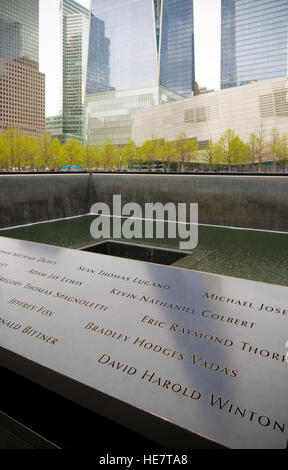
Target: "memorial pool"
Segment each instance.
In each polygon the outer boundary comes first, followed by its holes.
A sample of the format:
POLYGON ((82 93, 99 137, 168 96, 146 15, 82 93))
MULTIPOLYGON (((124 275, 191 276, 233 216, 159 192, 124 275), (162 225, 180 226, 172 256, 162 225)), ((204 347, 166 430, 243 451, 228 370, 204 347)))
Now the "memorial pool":
MULTIPOLYGON (((288 286, 288 234, 264 231, 238 229, 201 225, 199 229, 199 242, 197 248, 191 251, 191 253, 175 263, 175 266, 206 272, 282 285, 288 286)), ((1 236, 78 249, 96 241, 90 236, 90 226, 95 217, 91 215, 73 218, 0 230, 1 236)), ((164 239, 142 240, 138 239, 131 242, 179 249, 179 240, 164 239)))

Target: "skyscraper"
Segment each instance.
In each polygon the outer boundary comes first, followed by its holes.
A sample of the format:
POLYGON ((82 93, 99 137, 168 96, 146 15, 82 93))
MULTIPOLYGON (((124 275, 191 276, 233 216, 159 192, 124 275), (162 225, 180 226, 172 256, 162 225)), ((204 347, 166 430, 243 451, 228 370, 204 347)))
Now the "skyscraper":
POLYGON ((221 61, 221 88, 227 88, 249 83, 249 82, 275 78, 287 75, 288 71, 288 35, 287 31, 288 21, 288 0, 222 0, 222 28, 221 61))
POLYGON ((102 143, 107 136, 116 144, 125 144, 131 137, 132 124, 131 117, 135 109, 156 105, 191 95, 195 88, 194 67, 194 43, 193 0, 114 0, 92 0, 86 92, 86 132, 90 143, 102 143))
POLYGON ((160 59, 160 85, 161 85, 186 97, 191 97, 192 90, 195 94, 195 73, 194 50, 194 22, 193 1, 189 0, 156 0, 160 6, 160 10, 162 14, 161 22, 162 28, 160 35, 161 42, 160 59))
POLYGON ((39 0, 0 0, 0 129, 5 130, 13 128, 30 135, 40 136, 45 128, 45 75, 39 72, 39 0))
POLYGON ((74 138, 82 142, 83 138, 84 106, 84 101, 87 65, 88 43, 89 11, 74 0, 62 0, 60 6, 61 10, 62 36, 62 106, 63 128, 63 141, 74 138))

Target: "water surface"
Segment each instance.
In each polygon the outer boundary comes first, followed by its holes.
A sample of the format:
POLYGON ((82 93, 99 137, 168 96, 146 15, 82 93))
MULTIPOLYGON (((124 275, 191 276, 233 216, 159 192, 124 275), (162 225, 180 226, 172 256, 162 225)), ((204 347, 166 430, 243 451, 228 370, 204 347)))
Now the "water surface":
MULTIPOLYGON (((207 272, 288 286, 288 234, 262 231, 246 230, 207 226, 199 226, 199 242, 197 248, 193 250, 184 258, 175 264, 177 266, 207 272)), ((8 237, 71 248, 80 248, 94 241, 90 233, 90 225, 96 216, 84 216, 80 217, 32 225, 10 229, 0 230, 0 235, 8 237)), ((179 249, 179 240, 165 238, 148 240, 139 239, 132 241, 179 249)))

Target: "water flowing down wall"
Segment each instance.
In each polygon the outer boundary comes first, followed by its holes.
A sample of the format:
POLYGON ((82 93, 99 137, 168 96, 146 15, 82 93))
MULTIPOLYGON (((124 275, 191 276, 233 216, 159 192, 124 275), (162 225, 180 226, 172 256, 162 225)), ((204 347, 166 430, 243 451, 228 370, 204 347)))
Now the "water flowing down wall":
POLYGON ((105 202, 112 208, 112 195, 122 195, 122 204, 129 202, 138 202, 143 208, 145 202, 174 202, 199 203, 199 223, 207 224, 281 231, 288 231, 288 178, 277 176, 273 177, 265 176, 177 175, 117 174, 47 174, 24 175, 0 175, 0 228, 86 214, 90 212, 90 207, 97 202, 105 202))
POLYGON ((143 208, 144 202, 152 202, 199 203, 199 223, 207 224, 280 231, 288 231, 288 177, 266 176, 177 175, 94 175, 93 180, 97 201, 105 202, 112 205, 112 194, 122 194, 122 204, 133 201, 138 202, 143 208))
POLYGON ((42 174, 28 175, 0 175, 0 228, 8 227, 80 215, 89 212, 90 206, 90 201, 92 196, 90 192, 93 187, 90 183, 90 174, 77 175, 42 174))

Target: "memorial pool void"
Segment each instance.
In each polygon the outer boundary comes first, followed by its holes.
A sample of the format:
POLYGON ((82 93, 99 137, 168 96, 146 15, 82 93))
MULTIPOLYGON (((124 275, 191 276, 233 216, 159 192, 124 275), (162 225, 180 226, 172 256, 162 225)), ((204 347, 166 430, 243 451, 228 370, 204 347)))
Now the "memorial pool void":
MULTIPOLYGON (((194 250, 187 250, 176 261, 172 259, 171 265, 183 268, 235 277, 288 286, 288 234, 268 231, 237 229, 222 227, 199 225, 199 244, 194 250)), ((0 236, 13 238, 77 249, 91 245, 104 240, 94 240, 90 234, 90 226, 96 216, 82 216, 67 219, 0 230, 0 236)), ((152 246, 174 250, 179 250, 179 239, 166 239, 142 239, 132 240, 131 243, 152 246)), ((117 240, 127 243, 127 240, 117 240)))

